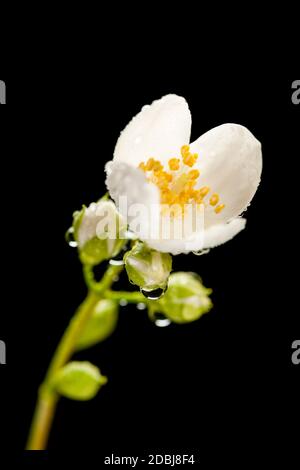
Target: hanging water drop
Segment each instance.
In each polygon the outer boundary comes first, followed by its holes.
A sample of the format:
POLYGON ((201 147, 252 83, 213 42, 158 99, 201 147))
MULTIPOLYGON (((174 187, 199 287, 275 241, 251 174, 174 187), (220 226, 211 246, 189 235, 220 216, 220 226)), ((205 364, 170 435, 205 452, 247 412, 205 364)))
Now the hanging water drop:
POLYGON ((113 258, 115 259, 111 259, 109 262, 110 265, 115 266, 121 266, 125 264, 123 259, 117 260, 119 259, 113 258))
POLYGON ((109 264, 115 266, 121 266, 125 264, 124 259, 124 255, 128 249, 127 243, 126 243, 116 256, 114 256, 111 260, 110 258, 109 264))
POLYGON ((204 249, 197 251, 193 251, 193 254, 197 256, 201 256, 206 254, 210 252, 210 249, 204 249))
POLYGON ((171 324, 171 320, 161 313, 160 312, 156 312, 153 314, 153 318, 154 324, 158 327, 166 327, 170 325, 171 324))
POLYGON ((74 237, 74 228, 72 227, 70 227, 66 233, 65 238, 67 242, 70 247, 75 248, 78 246, 77 242, 74 237))
POLYGON ((161 298, 163 296, 167 289, 167 287, 163 288, 151 289, 142 288, 140 289, 142 294, 148 299, 151 300, 157 300, 161 298))
POLYGON ((128 303, 129 302, 125 299, 121 299, 119 302, 119 305, 122 306, 122 307, 127 305, 128 303))
POLYGON ((137 309, 140 310, 145 310, 147 306, 146 305, 145 303, 141 302, 137 304, 137 309))

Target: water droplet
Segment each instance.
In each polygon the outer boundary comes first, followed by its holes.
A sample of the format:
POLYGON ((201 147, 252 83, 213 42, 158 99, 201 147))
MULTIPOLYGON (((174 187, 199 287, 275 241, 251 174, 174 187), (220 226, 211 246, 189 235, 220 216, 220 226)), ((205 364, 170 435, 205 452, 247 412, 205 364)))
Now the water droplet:
POLYGON ((159 312, 155 312, 153 316, 153 320, 155 325, 158 327, 166 327, 170 325, 171 324, 171 320, 161 313, 159 312))
POLYGON ((193 254, 197 256, 201 256, 210 252, 210 249, 202 249, 204 250, 194 251, 193 250, 193 254))
POLYGON ((140 310, 145 310, 146 308, 146 304, 142 302, 141 302, 137 304, 137 309, 140 310))
POLYGON ((122 306, 126 306, 128 303, 129 302, 125 299, 121 299, 119 302, 119 305, 122 306))
POLYGON ((72 227, 70 227, 66 233, 65 238, 69 246, 73 248, 76 248, 78 244, 74 237, 74 228, 72 227))
POLYGON ((109 262, 110 265, 116 266, 120 266, 124 265, 124 261, 123 259, 121 260, 115 259, 111 259, 109 262))
POLYGON ((165 289, 160 288, 156 289, 150 289, 142 288, 140 289, 142 294, 148 299, 151 300, 157 300, 163 296, 167 289, 167 287, 163 288, 165 289))
POLYGON ((128 249, 127 243, 126 243, 116 256, 115 256, 108 262, 112 265, 119 266, 126 264, 124 262, 124 255, 128 249))

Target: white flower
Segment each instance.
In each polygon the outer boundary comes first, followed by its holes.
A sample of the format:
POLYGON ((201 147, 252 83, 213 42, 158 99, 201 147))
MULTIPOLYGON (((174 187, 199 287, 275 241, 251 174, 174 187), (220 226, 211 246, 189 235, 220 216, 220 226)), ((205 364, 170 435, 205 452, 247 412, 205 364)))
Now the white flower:
MULTIPOLYGON (((133 230, 134 217, 129 212, 131 205, 142 203, 146 209, 156 207, 153 217, 150 221, 147 210, 143 211, 139 237, 151 247, 159 251, 176 254, 210 248, 224 243, 232 238, 245 227, 245 219, 239 217, 247 208, 255 193, 259 184, 262 170, 262 156, 260 143, 245 127, 234 124, 225 124, 214 128, 189 145, 191 128, 191 115, 185 99, 175 95, 168 95, 148 106, 144 106, 141 111, 127 126, 121 134, 115 148, 113 160, 106 165, 107 177, 106 183, 112 199, 119 205, 120 198, 127 198, 126 215, 120 206, 119 211, 128 217, 129 227, 133 230), (165 206, 175 204, 180 207, 187 203, 190 207, 196 207, 198 215, 204 215, 203 230, 191 230, 180 239, 149 236, 151 224, 159 226, 164 217, 170 217, 170 212, 165 212, 165 206)), ((171 215, 172 220, 177 217, 189 218, 189 210, 183 210, 171 215)))

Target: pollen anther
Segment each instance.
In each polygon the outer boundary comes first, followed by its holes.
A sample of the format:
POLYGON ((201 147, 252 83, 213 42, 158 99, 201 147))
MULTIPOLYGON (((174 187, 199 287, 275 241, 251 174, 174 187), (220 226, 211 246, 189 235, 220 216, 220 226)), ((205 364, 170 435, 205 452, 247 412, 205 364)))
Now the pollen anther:
POLYGON ((217 205, 219 201, 219 199, 220 199, 218 194, 216 193, 214 193, 211 197, 209 203, 210 201, 210 205, 213 206, 217 205))
POLYGON ((218 214, 225 208, 225 204, 222 204, 218 205, 215 209, 215 213, 218 214))
MULTIPOLYGON (((183 145, 180 150, 182 161, 178 158, 171 158, 168 162, 168 169, 164 169, 164 167, 160 161, 150 157, 146 162, 141 162, 138 167, 147 174, 147 179, 156 185, 160 191, 160 201, 162 205, 162 214, 165 215, 168 213, 173 216, 180 214, 184 214, 186 204, 196 204, 197 207, 206 206, 204 199, 211 190, 207 185, 198 189, 194 190, 201 172, 197 169, 188 170, 186 167, 193 167, 198 157, 198 154, 191 154, 189 145, 183 145), (170 211, 166 210, 166 205, 169 205, 170 211)), ((222 204, 217 205, 220 199, 218 193, 213 193, 208 201, 211 206, 216 206, 214 210, 216 214, 220 213, 226 205, 222 204)))
POLYGON ((175 171, 179 169, 180 165, 180 160, 176 158, 171 158, 173 159, 170 159, 168 163, 170 170, 171 170, 175 171))
POLYGON ((200 192, 200 194, 202 198, 206 196, 210 191, 210 188, 205 186, 203 187, 199 190, 200 192))

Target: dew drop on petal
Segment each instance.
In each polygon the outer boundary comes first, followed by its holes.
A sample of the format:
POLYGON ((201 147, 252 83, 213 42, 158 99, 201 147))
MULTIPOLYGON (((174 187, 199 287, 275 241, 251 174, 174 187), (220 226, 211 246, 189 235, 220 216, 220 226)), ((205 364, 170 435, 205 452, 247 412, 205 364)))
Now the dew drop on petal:
POLYGON ((197 256, 201 256, 206 254, 210 252, 210 249, 202 249, 204 250, 194 251, 193 250, 193 254, 197 256))
POLYGON ((157 300, 161 298, 163 296, 167 289, 167 287, 163 288, 153 289, 148 289, 142 288, 140 289, 142 294, 148 299, 151 300, 157 300))
POLYGON ((66 240, 69 246, 73 248, 76 248, 78 245, 74 237, 74 229, 75 228, 71 227, 67 230, 65 237, 66 240))

